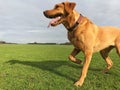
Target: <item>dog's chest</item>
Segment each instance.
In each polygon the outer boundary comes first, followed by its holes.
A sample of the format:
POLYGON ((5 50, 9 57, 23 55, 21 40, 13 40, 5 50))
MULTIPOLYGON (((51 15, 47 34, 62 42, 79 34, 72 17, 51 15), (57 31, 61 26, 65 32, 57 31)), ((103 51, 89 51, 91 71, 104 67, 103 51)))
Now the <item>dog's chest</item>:
POLYGON ((81 49, 82 51, 84 48, 84 43, 83 45, 84 41, 84 36, 83 35, 79 35, 79 36, 75 34, 71 33, 68 33, 68 38, 71 43, 72 44, 77 48, 81 49))

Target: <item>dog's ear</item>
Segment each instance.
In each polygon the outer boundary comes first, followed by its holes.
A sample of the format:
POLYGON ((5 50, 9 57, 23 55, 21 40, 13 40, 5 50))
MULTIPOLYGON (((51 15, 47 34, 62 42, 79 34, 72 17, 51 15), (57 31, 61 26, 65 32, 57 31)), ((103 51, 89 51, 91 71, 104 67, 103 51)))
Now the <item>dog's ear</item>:
POLYGON ((76 3, 72 2, 64 2, 63 5, 64 3, 65 10, 68 14, 72 12, 76 5, 76 3))

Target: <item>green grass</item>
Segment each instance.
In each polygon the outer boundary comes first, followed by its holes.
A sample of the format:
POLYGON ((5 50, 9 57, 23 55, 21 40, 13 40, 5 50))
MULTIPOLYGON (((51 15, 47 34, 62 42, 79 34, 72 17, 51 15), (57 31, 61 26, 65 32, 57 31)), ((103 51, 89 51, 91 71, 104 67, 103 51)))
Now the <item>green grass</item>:
MULTIPOLYGON (((114 63, 113 67, 107 74, 103 74, 102 71, 105 68, 106 64, 104 60, 101 57, 99 53, 93 55, 92 62, 91 62, 87 76, 84 83, 82 87, 77 87, 72 84, 79 78, 79 77, 82 67, 82 65, 77 65, 69 61, 67 57, 72 50, 74 46, 58 45, 20 45, 6 44, 4 45, 0 45, 0 90, 120 90, 120 61, 118 55, 117 55, 115 50, 114 50, 110 53, 110 57, 111 57, 114 63)), ((76 57, 83 59, 84 59, 84 57, 82 53, 81 53, 76 57)))

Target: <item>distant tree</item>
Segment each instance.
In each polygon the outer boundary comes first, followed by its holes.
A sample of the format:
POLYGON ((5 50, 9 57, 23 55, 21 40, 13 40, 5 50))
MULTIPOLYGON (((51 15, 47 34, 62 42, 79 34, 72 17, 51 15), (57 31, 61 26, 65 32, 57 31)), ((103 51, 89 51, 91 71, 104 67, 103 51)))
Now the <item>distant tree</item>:
POLYGON ((6 42, 4 41, 0 41, 0 44, 6 44, 6 42))
POLYGON ((64 42, 66 43, 62 43, 59 45, 71 45, 71 43, 69 42, 64 42))

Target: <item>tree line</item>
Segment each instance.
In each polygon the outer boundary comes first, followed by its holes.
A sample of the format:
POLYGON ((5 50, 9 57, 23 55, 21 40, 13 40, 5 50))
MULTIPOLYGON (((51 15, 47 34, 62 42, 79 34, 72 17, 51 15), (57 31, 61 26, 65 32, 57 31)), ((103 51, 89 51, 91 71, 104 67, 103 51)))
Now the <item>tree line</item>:
MULTIPOLYGON (((29 44, 33 44, 46 45, 71 45, 71 43, 70 42, 60 43, 41 43, 37 42, 33 42, 31 43, 26 43, 29 44)), ((0 44, 18 44, 16 43, 8 42, 4 41, 0 41, 0 44)))

